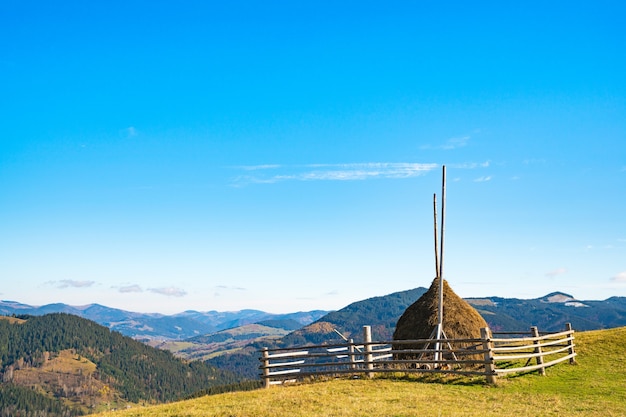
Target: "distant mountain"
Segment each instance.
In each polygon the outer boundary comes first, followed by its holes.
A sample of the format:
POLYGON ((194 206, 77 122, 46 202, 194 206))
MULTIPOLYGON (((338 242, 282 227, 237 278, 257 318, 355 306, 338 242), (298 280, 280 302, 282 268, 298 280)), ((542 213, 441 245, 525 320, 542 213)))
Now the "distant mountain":
POLYGON ((246 378, 258 378, 259 350, 263 347, 283 347, 310 344, 335 343, 344 341, 339 333, 345 337, 357 340, 362 340, 362 328, 365 324, 372 326, 373 335, 379 340, 391 338, 397 320, 407 307, 417 300, 427 289, 422 287, 414 289, 390 294, 385 296, 375 297, 353 303, 337 311, 329 313, 312 323, 300 329, 294 331, 281 338, 262 338, 247 344, 243 344, 235 351, 216 352, 208 361, 211 365, 236 373, 246 378))
MULTIPOLYGON (((407 308, 428 290, 420 286, 419 288, 355 302, 340 310, 331 312, 312 323, 288 334, 281 339, 256 341, 240 348, 236 351, 214 356, 208 362, 214 366, 229 370, 253 379, 258 373, 258 351, 263 347, 285 347, 312 344, 337 343, 343 340, 339 333, 346 338, 358 341, 362 340, 362 326, 371 325, 373 340, 391 340, 398 319, 407 308)), ((565 323, 570 322, 574 329, 578 331, 626 326, 626 297, 613 297, 603 301, 581 301, 568 294, 558 292, 536 299, 525 300, 494 297, 465 299, 483 316, 493 331, 527 331, 530 326, 537 326, 540 331, 558 331, 564 329, 565 323)))
POLYGON ((171 351, 175 354, 188 360, 207 360, 220 355, 238 352, 252 343, 263 344, 273 343, 278 339, 288 334, 294 328, 302 327, 297 322, 290 320, 273 320, 253 324, 249 324, 201 336, 197 336, 183 341, 168 340, 158 343, 151 342, 150 344, 161 349, 166 349, 171 351), (281 326, 287 326, 290 328, 285 328, 281 326))
POLYGON ((2 317, 0 323, 0 414, 5 415, 74 415, 89 411, 96 411, 109 404, 118 407, 131 403, 146 402, 164 402, 182 398, 211 387, 236 383, 241 379, 228 372, 214 368, 202 362, 187 362, 177 358, 167 351, 155 349, 91 321, 77 316, 63 313, 55 313, 39 316, 2 317), (31 408, 14 409, 19 403, 31 408), (36 402, 40 408, 32 409, 36 402), (58 410, 51 414, 50 409, 58 410))
POLYGON ((556 331, 563 330, 566 322, 571 323, 573 328, 580 331, 602 329, 626 326, 626 297, 612 297, 604 301, 578 300, 571 295, 559 292, 555 292, 536 299, 520 299, 495 297, 466 299, 485 319, 493 331, 503 331, 526 330, 531 326, 537 326, 540 331, 556 331))
POLYGON ((206 312, 188 311, 173 315, 168 315, 132 312, 108 307, 97 304, 91 304, 83 306, 71 306, 60 303, 50 304, 42 306, 32 306, 13 301, 0 301, 0 315, 15 315, 26 314, 36 316, 52 313, 66 313, 75 315, 88 319, 133 338, 145 341, 156 339, 160 340, 164 339, 179 340, 267 320, 291 320, 300 324, 300 327, 313 322, 328 312, 321 310, 283 314, 274 314, 256 310, 244 310, 232 312, 225 312, 211 311, 206 312))
POLYGON ((192 319, 212 327, 217 331, 228 329, 269 320, 288 320, 298 323, 300 328, 318 319, 329 312, 322 310, 317 310, 306 312, 301 312, 281 314, 273 314, 262 311, 249 309, 245 309, 234 312, 225 312, 211 311, 207 312, 187 311, 175 315, 172 317, 183 317, 192 319))
POLYGON ((374 297, 353 303, 337 311, 331 312, 312 323, 285 336, 281 341, 282 346, 289 346, 310 343, 314 344, 339 342, 343 340, 339 333, 347 339, 362 340, 362 329, 364 325, 370 325, 375 338, 379 340, 391 340, 397 321, 404 311, 422 295, 426 292, 426 288, 420 287, 414 289, 398 292, 383 296, 374 297))

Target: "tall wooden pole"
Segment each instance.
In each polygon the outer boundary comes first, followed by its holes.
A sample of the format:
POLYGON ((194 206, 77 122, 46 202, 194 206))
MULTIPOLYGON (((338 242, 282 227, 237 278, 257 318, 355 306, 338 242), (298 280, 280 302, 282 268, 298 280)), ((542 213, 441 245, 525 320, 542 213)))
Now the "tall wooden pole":
POLYGON ((438 330, 437 339, 440 339, 443 331, 442 327, 443 323, 443 275, 444 253, 444 241, 445 219, 445 202, 446 180, 446 168, 444 164, 443 168, 442 179, 442 191, 441 214, 441 229, 440 244, 439 267, 438 275, 439 281, 439 294, 438 317, 438 330))
POLYGON ((446 191, 446 168, 443 164, 442 179, 442 192, 441 215, 441 227, 440 250, 439 264, 440 266, 439 273, 439 277, 443 278, 444 241, 445 219, 445 213, 446 191))
POLYGON ((439 261, 439 246, 438 241, 437 218, 437 213, 436 192, 433 196, 433 201, 434 223, 434 241, 435 261, 435 265, 436 273, 435 277, 439 277, 440 270, 439 261))
MULTIPOLYGON (((440 353, 441 345, 440 340, 444 337, 443 326, 443 269, 444 249, 445 205, 446 168, 443 164, 442 183, 442 196, 441 223, 440 252, 438 261, 436 261, 438 264, 437 276, 439 280, 439 292, 438 315, 438 322, 435 331, 435 339, 437 339, 435 343, 435 360, 444 359, 440 353)), ((435 240, 436 238, 436 232, 435 234, 435 240)))

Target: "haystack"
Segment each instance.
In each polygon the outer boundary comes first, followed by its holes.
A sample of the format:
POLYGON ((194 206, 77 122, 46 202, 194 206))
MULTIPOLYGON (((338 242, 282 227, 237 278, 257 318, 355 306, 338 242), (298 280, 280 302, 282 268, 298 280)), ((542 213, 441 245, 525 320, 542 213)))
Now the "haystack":
MULTIPOLYGON (((430 339, 438 322, 439 288, 439 278, 435 278, 428 291, 421 296, 417 301, 408 307, 398 321, 393 336, 394 340, 409 340, 430 339)), ((448 339, 480 338, 480 329, 488 326, 482 316, 468 303, 460 297, 451 289, 446 280, 443 281, 443 331, 448 339)), ((414 346, 401 345, 405 349, 423 349, 426 345, 414 346)))

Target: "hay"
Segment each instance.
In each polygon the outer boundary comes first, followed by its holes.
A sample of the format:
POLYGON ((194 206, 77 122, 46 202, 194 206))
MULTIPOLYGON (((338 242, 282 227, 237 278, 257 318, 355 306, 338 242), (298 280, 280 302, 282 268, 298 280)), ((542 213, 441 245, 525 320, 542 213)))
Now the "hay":
MULTIPOLYGON (((398 321, 393 336, 394 340, 411 340, 430 339, 438 321, 439 285, 439 278, 435 278, 428 291, 421 296, 417 301, 407 308, 398 321)), ((443 281, 443 331, 448 339, 463 339, 480 338, 480 329, 488 326, 482 316, 468 303, 460 297, 451 289, 446 280, 443 281)), ((412 346, 406 345, 398 345, 398 349, 425 349, 425 344, 412 346)))

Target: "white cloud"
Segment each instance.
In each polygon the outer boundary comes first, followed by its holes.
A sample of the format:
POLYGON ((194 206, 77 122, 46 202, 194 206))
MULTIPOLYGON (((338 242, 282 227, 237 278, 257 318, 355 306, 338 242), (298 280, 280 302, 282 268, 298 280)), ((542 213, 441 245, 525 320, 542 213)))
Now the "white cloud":
POLYGON ((281 165, 275 164, 264 164, 264 165, 244 166, 236 167, 238 168, 247 171, 252 171, 270 169, 277 169, 281 167, 281 165))
POLYGON ((466 146, 470 138, 470 136, 462 136, 464 137, 452 138, 448 139, 444 145, 442 145, 442 149, 446 150, 450 150, 455 149, 466 146))
POLYGON ((96 283, 93 281, 89 281, 85 280, 81 281, 73 280, 61 280, 57 282, 54 282, 59 289, 63 289, 72 287, 73 288, 78 288, 91 287, 91 286, 96 283))
POLYGON ((131 138, 137 136, 138 133, 136 128, 132 126, 131 126, 122 130, 123 135, 127 138, 131 138))
POLYGON ((187 294, 185 290, 175 287, 163 287, 159 288, 149 288, 148 291, 158 294, 175 297, 182 297, 186 295, 187 294))
POLYGON ((219 285, 214 288, 224 290, 231 290, 244 291, 248 290, 246 288, 234 286, 219 285))
POLYGON ((247 171, 280 171, 276 173, 240 176, 234 180, 235 184, 248 183, 274 183, 284 181, 342 181, 376 179, 384 178, 389 179, 412 178, 426 173, 437 168, 439 164, 429 163, 351 163, 347 164, 313 164, 297 166, 263 165, 240 167, 247 171))
POLYGON ((466 146, 468 142, 471 138, 471 136, 467 136, 448 138, 443 144, 437 145, 431 145, 429 144, 421 146, 420 148, 425 150, 432 149, 448 150, 452 150, 466 146))
POLYGON ((565 268, 561 267, 554 270, 550 271, 545 274, 548 277, 553 278, 557 276, 562 275, 568 272, 569 271, 565 268))
POLYGON ((612 277, 611 280, 615 282, 622 282, 626 283, 626 271, 623 271, 612 277))
POLYGON ((486 162, 476 163, 469 163, 453 164, 449 165, 449 167, 457 169, 471 169, 482 168, 486 168, 490 166, 490 161, 484 161, 486 162))
POLYGON ((526 159, 521 162, 525 165, 529 165, 542 164, 540 165, 546 164, 547 161, 544 159, 526 159))
MULTIPOLYGON (((233 180, 233 185, 238 186, 249 184, 269 184, 286 181, 359 181, 371 179, 401 179, 412 178, 423 175, 440 167, 437 163, 387 162, 370 162, 368 163, 324 164, 313 164, 288 166, 267 164, 263 165, 236 167, 249 173, 238 177, 233 180)), ((486 161, 481 163, 470 163, 454 164, 450 167, 457 169, 472 169, 489 167, 490 162, 486 161)), ((490 180, 492 177, 483 177, 483 181, 490 180)))
POLYGON ((127 285, 129 286, 124 286, 119 288, 118 291, 121 293, 132 293, 143 292, 142 288, 138 285, 127 285))
POLYGON ((492 178, 492 176, 484 176, 474 179, 474 182, 486 182, 491 180, 492 178))
POLYGON ((247 289, 242 287, 232 286, 222 285, 218 285, 214 287, 214 296, 217 297, 221 297, 223 293, 234 291, 247 291, 247 289))

